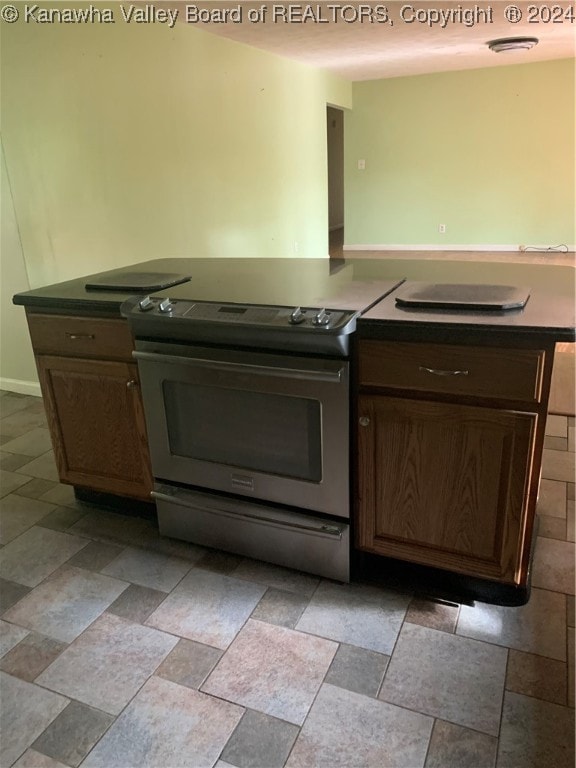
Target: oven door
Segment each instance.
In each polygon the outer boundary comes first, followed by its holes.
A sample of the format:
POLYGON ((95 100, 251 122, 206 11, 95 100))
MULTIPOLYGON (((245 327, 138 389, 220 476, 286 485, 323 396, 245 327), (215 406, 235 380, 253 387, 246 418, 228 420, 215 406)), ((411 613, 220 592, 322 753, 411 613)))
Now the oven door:
POLYGON ((154 475, 162 480, 260 499, 348 518, 349 514, 349 364, 343 360, 313 359, 274 354, 205 348, 190 345, 137 341, 134 355, 138 361, 154 475))

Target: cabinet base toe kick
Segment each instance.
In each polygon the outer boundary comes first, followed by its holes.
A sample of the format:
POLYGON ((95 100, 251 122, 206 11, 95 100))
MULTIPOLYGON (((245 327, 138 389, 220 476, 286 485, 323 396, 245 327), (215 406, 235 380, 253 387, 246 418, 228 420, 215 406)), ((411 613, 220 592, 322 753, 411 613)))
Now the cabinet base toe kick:
POLYGON ((182 488, 157 484, 152 494, 157 506, 158 524, 161 535, 227 551, 344 582, 350 579, 350 539, 348 522, 310 516, 293 511, 182 488))
POLYGON ((524 605, 529 601, 531 588, 530 576, 526 584, 514 585, 471 576, 356 550, 353 554, 351 568, 354 579, 366 580, 390 589, 412 592, 417 596, 441 603, 473 605, 476 601, 497 605, 516 607, 524 605))

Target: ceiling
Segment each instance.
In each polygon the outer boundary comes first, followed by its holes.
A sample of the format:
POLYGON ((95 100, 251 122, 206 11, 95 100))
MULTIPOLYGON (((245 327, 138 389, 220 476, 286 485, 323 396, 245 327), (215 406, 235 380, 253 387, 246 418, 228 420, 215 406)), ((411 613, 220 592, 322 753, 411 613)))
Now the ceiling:
POLYGON ((469 3, 437 2, 339 3, 335 2, 305 3, 217 2, 198 2, 194 7, 213 14, 208 23, 186 19, 186 8, 191 3, 167 2, 168 6, 178 8, 178 21, 203 28, 215 34, 332 72, 353 81, 515 64, 574 57, 576 23, 569 23, 569 9, 575 4, 565 0, 544 6, 542 2, 515 2, 514 6, 522 11, 522 19, 516 23, 507 22, 504 11, 512 5, 505 1, 469 3), (486 41, 509 36, 530 36, 539 38, 539 44, 531 51, 497 54, 487 48, 486 41), (389 22, 359 21, 362 10, 376 14, 384 7, 388 8, 389 22), (241 21, 234 21, 234 16, 222 22, 223 11, 239 9, 241 21), (529 22, 530 8, 543 9, 540 20, 529 22), (555 23, 547 15, 554 6, 560 9, 555 23), (444 22, 433 23, 435 13, 444 12, 444 22), (262 6, 267 6, 264 20, 259 14, 262 6))

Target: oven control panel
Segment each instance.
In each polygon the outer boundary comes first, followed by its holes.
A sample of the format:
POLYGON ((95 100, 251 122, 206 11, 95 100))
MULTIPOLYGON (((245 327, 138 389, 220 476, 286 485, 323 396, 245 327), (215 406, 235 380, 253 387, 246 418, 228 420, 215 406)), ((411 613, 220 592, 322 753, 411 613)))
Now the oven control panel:
POLYGON ((153 298, 147 296, 133 303, 126 314, 130 317, 145 315, 151 319, 177 319, 193 323, 206 323, 227 326, 250 326, 262 328, 284 328, 296 331, 310 331, 341 330, 358 314, 352 311, 328 309, 324 307, 285 307, 226 304, 207 302, 195 302, 187 300, 172 300, 168 298, 153 298))

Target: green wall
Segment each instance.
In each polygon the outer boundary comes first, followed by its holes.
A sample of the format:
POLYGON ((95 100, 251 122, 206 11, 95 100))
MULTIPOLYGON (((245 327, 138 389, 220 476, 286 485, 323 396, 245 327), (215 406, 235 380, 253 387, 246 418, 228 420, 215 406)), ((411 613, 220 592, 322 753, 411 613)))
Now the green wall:
POLYGON ((328 246, 326 103, 351 106, 351 84, 314 69, 212 35, 181 23, 172 28, 151 24, 36 24, 19 22, 2 27, 2 138, 26 267, 32 287, 157 257, 327 256, 328 246))
POLYGON ((346 115, 345 234, 346 244, 451 245, 539 245, 574 244, 575 177, 574 60, 557 61, 355 83, 353 87, 354 110, 346 115), (357 170, 358 159, 366 160, 366 171, 357 170), (448 228, 443 236, 438 230, 441 223, 448 228))

